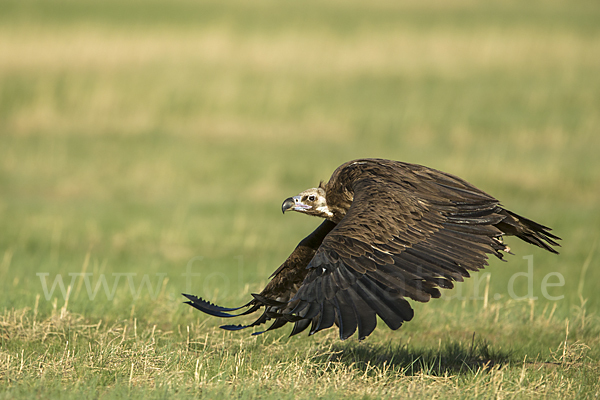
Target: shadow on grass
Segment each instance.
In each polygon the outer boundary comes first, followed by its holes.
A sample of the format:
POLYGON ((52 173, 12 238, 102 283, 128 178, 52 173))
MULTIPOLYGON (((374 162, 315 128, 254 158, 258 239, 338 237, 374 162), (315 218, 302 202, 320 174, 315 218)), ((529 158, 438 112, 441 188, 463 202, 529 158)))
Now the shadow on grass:
POLYGON ((374 367, 385 368, 391 368, 409 376, 423 373, 427 375, 438 376, 474 372, 482 368, 490 368, 495 366, 507 364, 510 360, 510 353, 493 349, 485 340, 473 338, 469 343, 453 341, 441 344, 439 348, 415 347, 406 344, 389 344, 343 343, 333 345, 328 360, 341 362, 367 371, 374 367))

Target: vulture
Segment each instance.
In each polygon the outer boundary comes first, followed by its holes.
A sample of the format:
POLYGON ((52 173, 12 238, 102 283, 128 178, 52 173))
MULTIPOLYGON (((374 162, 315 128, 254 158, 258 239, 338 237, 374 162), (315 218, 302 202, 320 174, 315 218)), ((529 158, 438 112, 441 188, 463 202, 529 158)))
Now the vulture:
POLYGON ((400 328, 403 322, 412 320, 414 312, 408 300, 426 302, 441 295, 440 288, 451 289, 454 281, 461 282, 473 271, 483 269, 490 254, 502 259, 511 250, 503 242, 503 235, 512 235, 555 254, 560 238, 550 233, 551 229, 507 210, 493 197, 456 176, 420 165, 383 159, 360 159, 345 163, 336 169, 328 182, 285 199, 281 209, 324 218, 323 222, 309 235, 303 239, 285 261, 271 276, 269 283, 244 306, 233 308, 220 307, 193 295, 184 294, 189 305, 209 315, 226 318, 246 315, 262 310, 260 316, 249 325, 222 325, 224 330, 239 330, 272 322, 268 328, 253 333, 258 334, 292 324, 291 336, 309 329, 310 335, 336 325, 343 341, 358 331, 358 339, 363 340, 376 328, 378 316, 392 331, 400 328))

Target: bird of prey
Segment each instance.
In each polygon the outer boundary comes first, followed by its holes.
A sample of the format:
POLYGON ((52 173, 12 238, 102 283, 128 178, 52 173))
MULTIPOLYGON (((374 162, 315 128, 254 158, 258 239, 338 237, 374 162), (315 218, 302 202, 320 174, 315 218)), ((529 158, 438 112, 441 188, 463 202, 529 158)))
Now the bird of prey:
POLYGON ((456 176, 420 165, 381 159, 360 159, 345 163, 336 169, 328 182, 302 192, 285 200, 282 205, 282 212, 289 210, 326 219, 313 232, 301 241, 287 259, 271 276, 270 282, 244 306, 233 308, 220 307, 195 296, 184 294, 188 304, 207 314, 227 318, 250 314, 262 309, 262 314, 250 325, 225 325, 220 327, 227 330, 239 330, 273 321, 269 327, 257 334, 293 323, 292 336, 309 328, 310 335, 336 324, 341 340, 346 339, 358 331, 358 340, 365 339, 377 326, 377 315, 393 331, 412 319, 414 313, 407 299, 424 302, 441 296, 439 288, 452 289, 454 281, 462 282, 470 271, 477 271, 487 265, 488 253, 502 259, 503 253, 511 251, 503 242, 503 235, 511 235, 556 254, 555 246, 560 238, 550 233, 551 229, 507 210, 493 197, 456 176))

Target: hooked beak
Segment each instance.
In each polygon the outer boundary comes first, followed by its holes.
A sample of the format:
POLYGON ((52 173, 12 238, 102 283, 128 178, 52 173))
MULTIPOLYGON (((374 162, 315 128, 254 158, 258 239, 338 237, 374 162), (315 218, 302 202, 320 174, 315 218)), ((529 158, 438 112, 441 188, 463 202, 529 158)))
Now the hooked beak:
POLYGON ((290 197, 284 200, 283 204, 282 205, 282 211, 284 214, 287 210, 291 209, 294 211, 304 211, 312 207, 310 206, 302 203, 301 200, 301 196, 293 196, 295 197, 290 197))

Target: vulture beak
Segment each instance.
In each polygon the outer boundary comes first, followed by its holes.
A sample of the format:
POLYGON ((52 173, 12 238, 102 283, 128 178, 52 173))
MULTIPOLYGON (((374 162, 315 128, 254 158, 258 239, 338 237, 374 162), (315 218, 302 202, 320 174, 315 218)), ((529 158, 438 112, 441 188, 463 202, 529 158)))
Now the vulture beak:
POLYGON ((284 214, 287 210, 291 209, 294 211, 304 211, 311 208, 311 206, 302 203, 301 200, 301 196, 293 196, 295 197, 290 197, 284 200, 284 201, 282 205, 282 211, 284 214))
POLYGON ((288 197, 290 198, 285 199, 282 205, 282 212, 284 213, 295 205, 294 199, 292 197, 288 197))

